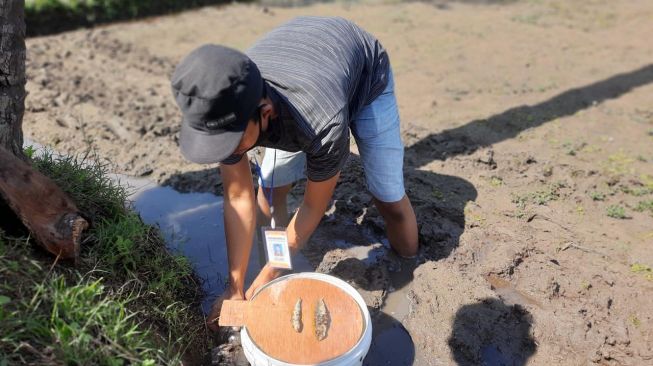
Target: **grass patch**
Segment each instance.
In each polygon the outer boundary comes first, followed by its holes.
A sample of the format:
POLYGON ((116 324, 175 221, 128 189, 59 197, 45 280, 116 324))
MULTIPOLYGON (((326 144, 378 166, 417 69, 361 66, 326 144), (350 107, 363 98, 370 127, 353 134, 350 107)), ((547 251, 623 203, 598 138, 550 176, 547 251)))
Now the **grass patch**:
POLYGON ((635 315, 631 315, 629 318, 630 323, 637 328, 639 328, 641 325, 641 320, 635 315))
POLYGON ((109 175, 110 166, 108 162, 103 162, 99 157, 89 153, 72 157, 56 155, 45 149, 39 156, 34 156, 33 150, 31 153, 33 166, 42 173, 49 177, 69 195, 83 214, 94 223, 103 220, 114 220, 127 214, 125 207, 128 195, 127 189, 117 184, 109 175))
POLYGON ((636 188, 628 187, 621 187, 622 191, 624 193, 639 197, 653 193, 653 191, 646 187, 634 187, 636 188))
POLYGON ((36 157, 31 153, 33 165, 58 183, 68 193, 91 224, 85 235, 78 265, 74 267, 69 263, 52 264, 54 259, 38 248, 29 237, 10 237, 0 230, 0 364, 138 365, 179 364, 183 355, 207 356, 210 344, 200 307, 201 290, 186 259, 168 252, 158 231, 144 224, 137 215, 124 206, 128 191, 109 178, 108 165, 85 157, 56 157, 48 153, 36 157))
POLYGON ((434 188, 432 192, 432 196, 437 200, 440 201, 444 200, 444 195, 441 191, 436 188, 434 188))
POLYGON ((635 159, 631 157, 622 151, 618 152, 610 155, 607 160, 604 164, 604 168, 606 172, 610 175, 621 176, 627 174, 634 174, 634 170, 632 166, 635 161, 635 159))
POLYGON ((644 174, 640 176, 640 178, 645 188, 649 190, 649 191, 653 193, 653 176, 645 174, 644 174))
POLYGON ((493 187, 499 187, 503 185, 503 179, 500 177, 496 176, 492 176, 489 181, 490 185, 493 187))
POLYGON ((560 190, 567 185, 563 182, 558 182, 550 185, 544 189, 539 191, 522 194, 514 194, 512 198, 512 202, 516 204, 519 209, 523 210, 527 204, 546 205, 548 202, 557 200, 560 196, 560 190))
POLYGON ((591 197, 593 201, 604 201, 606 197, 606 196, 604 193, 596 191, 590 193, 590 197, 591 197))
POLYGON ((638 263, 635 263, 631 265, 631 272, 643 275, 647 280, 652 281, 653 281, 653 270, 650 266, 638 263))
POLYGON ((619 219, 626 219, 627 217, 625 211, 625 210, 622 206, 616 205, 611 205, 607 207, 606 212, 608 217, 619 219))
POLYGON ((650 200, 640 201, 636 207, 635 206, 634 210, 640 212, 649 211, 650 214, 653 214, 653 199, 650 200))

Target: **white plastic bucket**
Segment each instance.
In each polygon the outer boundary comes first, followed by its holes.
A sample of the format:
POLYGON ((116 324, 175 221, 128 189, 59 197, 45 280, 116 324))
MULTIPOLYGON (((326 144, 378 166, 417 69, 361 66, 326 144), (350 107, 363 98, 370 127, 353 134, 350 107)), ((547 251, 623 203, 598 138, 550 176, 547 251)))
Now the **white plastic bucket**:
MULTIPOLYGON (((320 366, 361 366, 366 355, 370 348, 372 337, 372 327, 370 315, 366 305, 360 294, 349 284, 335 277, 329 275, 317 273, 298 273, 280 277, 272 281, 260 288, 256 293, 273 284, 290 279, 310 279, 323 281, 336 286, 344 291, 352 297, 359 306, 363 315, 363 324, 364 328, 362 336, 354 347, 343 355, 327 361, 315 365, 320 366)), ((266 354, 255 345, 244 326, 241 331, 241 342, 245 356, 252 366, 306 366, 304 365, 291 364, 273 358, 266 354)))

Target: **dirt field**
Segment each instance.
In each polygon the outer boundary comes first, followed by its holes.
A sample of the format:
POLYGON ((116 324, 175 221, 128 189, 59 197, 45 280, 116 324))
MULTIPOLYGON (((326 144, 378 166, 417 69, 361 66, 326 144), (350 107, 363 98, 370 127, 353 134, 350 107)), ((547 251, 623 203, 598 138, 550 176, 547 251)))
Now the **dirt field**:
POLYGON ((649 0, 525 1, 492 1, 351 5, 335 4, 265 10, 252 4, 207 8, 172 16, 28 40, 28 95, 24 129, 28 138, 63 151, 78 151, 91 143, 123 173, 148 177, 183 190, 222 192, 215 168, 185 163, 175 145, 180 116, 171 96, 168 78, 179 59, 200 44, 213 42, 245 49, 262 33, 300 13, 348 17, 378 36, 391 55, 406 147, 405 171, 408 193, 418 213, 422 247, 420 265, 414 268, 387 255, 379 243, 381 219, 370 203, 356 154, 352 156, 337 189, 334 206, 304 252, 316 269, 342 276, 360 289, 372 309, 380 309, 392 290, 407 294, 408 310, 399 319, 413 338, 414 365, 653 365, 653 76, 653 3, 649 0), (352 255, 351 247, 369 249, 368 258, 352 255))

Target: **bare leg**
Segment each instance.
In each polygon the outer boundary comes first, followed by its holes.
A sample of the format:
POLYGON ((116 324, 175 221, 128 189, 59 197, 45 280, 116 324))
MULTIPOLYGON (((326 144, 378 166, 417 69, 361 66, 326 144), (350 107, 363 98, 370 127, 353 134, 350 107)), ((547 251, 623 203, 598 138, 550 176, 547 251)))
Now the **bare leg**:
POLYGON ((399 201, 387 203, 374 199, 374 203, 384 219, 386 227, 386 232, 391 246, 401 257, 412 257, 418 254, 418 235, 416 217, 409 199, 406 195, 399 201))
MULTIPOLYGON (((284 186, 273 188, 273 196, 274 216, 276 225, 284 227, 288 225, 289 219, 287 205, 287 195, 293 187, 289 184, 284 186)), ((260 226, 269 225, 271 217, 269 204, 267 199, 269 191, 268 187, 264 190, 260 185, 257 193, 258 213, 258 225, 260 226)))

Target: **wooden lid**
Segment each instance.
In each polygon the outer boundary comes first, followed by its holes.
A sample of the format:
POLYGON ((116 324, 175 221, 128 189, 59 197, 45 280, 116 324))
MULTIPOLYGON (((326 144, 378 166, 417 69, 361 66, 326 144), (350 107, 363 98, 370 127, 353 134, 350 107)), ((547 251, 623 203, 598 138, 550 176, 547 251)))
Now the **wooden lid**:
POLYGON ((333 359, 346 353, 356 345, 363 333, 363 315, 359 306, 351 296, 337 286, 321 280, 304 278, 293 278, 275 283, 261 290, 251 302, 253 311, 249 317, 246 329, 254 343, 265 353, 271 357, 284 362, 298 364, 315 364, 333 359), (327 335, 322 341, 317 339, 315 327, 315 314, 318 303, 322 298, 325 303, 330 319, 327 335), (298 298, 302 299, 301 309, 302 313, 302 329, 299 333, 293 328, 292 317, 298 298))

